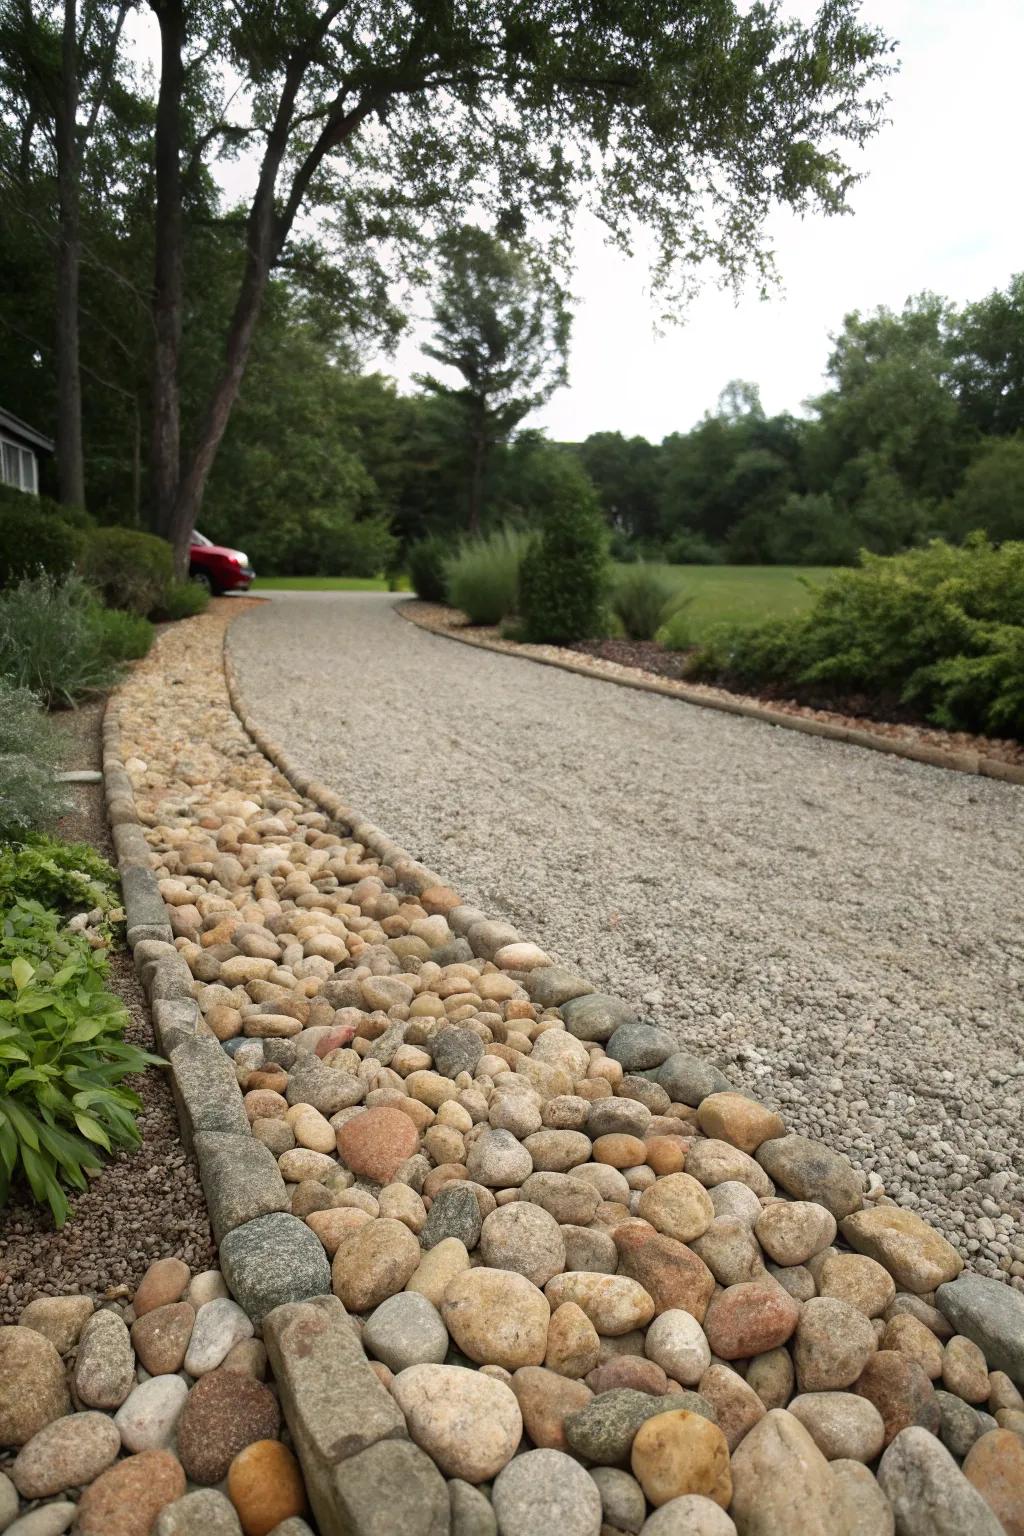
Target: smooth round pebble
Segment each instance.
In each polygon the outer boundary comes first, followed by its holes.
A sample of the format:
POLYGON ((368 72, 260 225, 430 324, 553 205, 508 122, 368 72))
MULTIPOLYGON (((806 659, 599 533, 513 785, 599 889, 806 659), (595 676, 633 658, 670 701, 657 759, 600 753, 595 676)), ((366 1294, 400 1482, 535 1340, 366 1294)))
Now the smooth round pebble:
POLYGON ((599 1536, 602 1520, 602 1500, 596 1485, 579 1463, 561 1451, 537 1449, 514 1458, 495 1479, 492 1501, 501 1536, 536 1536, 542 1529, 558 1532, 560 1536, 599 1536))
POLYGON ((361 1336, 363 1345, 368 1353, 397 1373, 413 1365, 443 1362, 449 1346, 448 1331, 439 1312, 426 1297, 415 1292, 404 1291, 387 1298, 374 1311, 364 1325, 361 1336))

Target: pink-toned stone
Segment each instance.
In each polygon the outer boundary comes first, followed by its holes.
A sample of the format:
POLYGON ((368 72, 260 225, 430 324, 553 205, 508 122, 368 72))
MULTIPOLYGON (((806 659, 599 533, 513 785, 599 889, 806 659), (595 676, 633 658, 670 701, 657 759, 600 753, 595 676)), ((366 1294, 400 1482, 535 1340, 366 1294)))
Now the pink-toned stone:
POLYGON ((188 1266, 180 1259, 171 1257, 158 1260, 151 1264, 144 1275, 135 1294, 133 1306, 137 1318, 158 1307, 174 1303, 180 1300, 187 1290, 191 1276, 188 1266))
POLYGON ((396 1109, 385 1106, 368 1109, 347 1121, 337 1132, 337 1151, 344 1165, 356 1174, 383 1184, 391 1183, 401 1165, 415 1152, 418 1139, 417 1130, 410 1118, 396 1109))
POLYGON ((800 1315, 800 1305, 779 1286, 745 1282, 727 1288, 711 1299, 704 1320, 704 1328, 713 1352, 724 1360, 743 1359, 764 1353, 786 1343, 796 1329, 800 1315))
POLYGON ((165 1506, 186 1494, 186 1477, 180 1462, 169 1450, 144 1451, 120 1461, 101 1474, 84 1492, 79 1502, 74 1536, 150 1536, 157 1517, 165 1506))

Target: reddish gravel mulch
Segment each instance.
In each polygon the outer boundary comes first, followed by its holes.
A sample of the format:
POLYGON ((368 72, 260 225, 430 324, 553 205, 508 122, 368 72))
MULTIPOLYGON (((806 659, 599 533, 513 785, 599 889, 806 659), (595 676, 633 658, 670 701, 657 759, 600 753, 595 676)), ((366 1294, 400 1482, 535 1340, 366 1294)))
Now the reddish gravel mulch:
MULTIPOLYGON (((62 1230, 55 1230, 48 1209, 34 1204, 24 1190, 15 1190, 7 1207, 0 1211, 0 1324, 14 1323, 27 1302, 37 1296, 88 1292, 99 1294, 123 1284, 135 1288, 149 1264, 157 1258, 176 1254, 195 1270, 210 1267, 215 1252, 197 1167, 181 1145, 175 1108, 168 1081, 162 1071, 154 1067, 128 1083, 144 1101, 138 1120, 143 1142, 135 1151, 118 1153, 90 1183, 84 1194, 71 1193, 72 1213, 62 1230)), ((74 810, 60 821, 59 834, 68 840, 87 842, 112 861, 113 851, 105 815, 102 785, 73 785, 74 810)), ((102 700, 52 716, 69 740, 67 768, 99 768, 102 700)), ((149 1013, 129 954, 121 949, 110 954, 109 986, 126 1004, 131 1019, 125 1037, 146 1049, 154 1049, 149 1013)))
POLYGON ((636 641, 624 639, 605 639, 600 641, 578 642, 567 648, 593 657, 644 671, 655 675, 680 681, 687 680, 691 651, 671 651, 653 641, 636 641))

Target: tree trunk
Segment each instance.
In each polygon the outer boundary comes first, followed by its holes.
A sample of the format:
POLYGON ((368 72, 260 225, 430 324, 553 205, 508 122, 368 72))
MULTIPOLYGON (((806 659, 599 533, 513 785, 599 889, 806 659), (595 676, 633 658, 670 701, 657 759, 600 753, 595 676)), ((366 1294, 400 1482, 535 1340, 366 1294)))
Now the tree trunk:
POLYGON ((270 252, 250 242, 245 273, 227 337, 224 363, 209 400, 197 437, 196 445, 180 483, 167 534, 174 548, 176 572, 181 576, 187 574, 189 540, 199 515, 207 481, 240 389, 269 277, 271 261, 270 252))
POLYGON ((184 24, 182 0, 149 0, 159 22, 161 38, 161 67, 155 138, 156 197, 153 314, 155 336, 152 408, 150 522, 154 532, 173 540, 180 469, 180 409, 179 360, 182 324, 183 280, 181 186, 181 116, 184 85, 184 24))
POLYGON ((486 466, 488 451, 487 436, 483 413, 479 412, 475 421, 472 439, 472 450, 471 471, 469 487, 469 506, 468 531, 472 536, 479 532, 483 503, 486 466))
POLYGON ((57 415, 56 438, 59 499, 64 506, 85 506, 81 379, 79 349, 79 286, 80 258, 79 193, 79 159, 77 137, 78 84, 76 0, 65 0, 62 45, 62 70, 61 93, 56 125, 56 145, 59 213, 56 340, 57 364, 57 415))

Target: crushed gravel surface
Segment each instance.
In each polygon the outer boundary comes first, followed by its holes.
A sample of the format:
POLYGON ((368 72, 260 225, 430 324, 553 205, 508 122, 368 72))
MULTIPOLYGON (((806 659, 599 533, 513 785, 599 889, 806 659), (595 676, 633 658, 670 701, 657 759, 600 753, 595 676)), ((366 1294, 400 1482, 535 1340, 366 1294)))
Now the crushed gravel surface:
POLYGON ((779 1104, 791 1128, 825 1139, 852 1156, 897 1200, 928 1215, 984 1275, 1009 1275, 1024 1289, 1022 1094, 1024 1079, 1024 790, 900 760, 451 643, 402 621, 385 594, 282 593, 232 626, 229 643, 248 707, 277 741, 491 916, 505 916, 600 987, 620 993, 725 1069, 733 1082, 779 1104))
MULTIPOLYGON (((170 1085, 160 1069, 153 1068, 128 1082, 144 1101, 138 1120, 143 1143, 133 1151, 116 1153, 82 1194, 71 1193, 72 1213, 62 1230, 55 1230, 50 1213, 18 1189, 0 1213, 0 1324, 14 1323, 28 1301, 38 1296, 87 1292, 100 1295, 124 1284, 134 1289, 153 1258, 176 1255, 196 1270, 208 1267, 215 1252, 196 1164, 182 1148, 170 1085)), ((114 855, 105 815, 102 785, 68 785, 72 808, 56 829, 65 840, 88 842, 112 862, 114 855)), ((52 717, 67 738, 66 768, 100 768, 102 700, 52 717)), ((131 1018, 124 1037, 148 1050, 154 1049, 149 1013, 128 952, 111 953, 108 985, 123 1000, 131 1018)))

